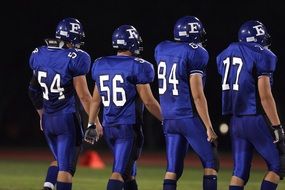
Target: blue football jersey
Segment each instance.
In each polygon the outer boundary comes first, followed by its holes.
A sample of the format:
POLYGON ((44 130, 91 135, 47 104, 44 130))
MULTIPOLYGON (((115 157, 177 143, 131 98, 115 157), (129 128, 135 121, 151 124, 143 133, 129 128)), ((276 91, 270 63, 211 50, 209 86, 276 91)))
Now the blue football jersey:
POLYGON ((73 85, 73 77, 87 74, 90 70, 91 62, 90 56, 85 51, 78 49, 73 48, 67 49, 45 46, 37 48, 31 53, 29 64, 34 73, 37 78, 39 83, 42 88, 43 100, 43 104, 44 112, 49 114, 58 113, 69 113, 76 112, 76 100, 75 98, 76 92, 73 85))
POLYGON ((222 76, 222 114, 225 115, 229 114, 234 115, 248 115, 259 114, 260 111, 259 106, 259 99, 257 85, 257 80, 259 76, 264 75, 269 76, 272 82, 272 75, 275 69, 277 58, 269 49, 264 48, 257 44, 253 43, 238 42, 231 44, 223 51, 218 55, 216 60, 219 74, 222 76))
POLYGON ((97 59, 94 63, 92 67, 92 77, 98 87, 99 91, 104 107, 103 121, 103 125, 132 124, 136 124, 136 100, 138 96, 136 89, 136 84, 144 84, 151 83, 154 79, 154 72, 153 65, 146 61, 142 59, 129 56, 108 56, 97 59))
POLYGON ((178 42, 164 41, 156 46, 155 51, 155 58, 158 65, 158 70, 157 68, 159 84, 160 103, 164 119, 176 119, 189 117, 193 117, 195 112, 194 109, 195 105, 193 105, 190 85, 189 84, 189 79, 191 74, 201 74, 203 78, 205 71, 209 58, 208 52, 202 47, 198 45, 178 42))

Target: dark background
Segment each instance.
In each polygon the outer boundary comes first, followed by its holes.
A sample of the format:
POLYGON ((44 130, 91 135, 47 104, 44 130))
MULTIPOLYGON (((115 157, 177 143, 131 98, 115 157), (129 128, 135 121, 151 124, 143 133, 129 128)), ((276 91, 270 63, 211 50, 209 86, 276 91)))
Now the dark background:
MULTIPOLYGON (((180 1, 176 0, 160 1, 151 0, 139 1, 114 1, 109 0, 101 1, 97 0, 89 1, 27 1, 19 0, 17 1, 7 1, 5 5, 1 5, 1 47, 0 92, 0 147, 47 147, 43 135, 39 128, 39 119, 28 97, 27 92, 28 85, 32 72, 29 67, 28 62, 29 57, 34 48, 44 44, 43 38, 53 37, 57 23, 65 17, 74 17, 80 20, 83 25, 86 36, 84 49, 90 54, 93 61, 98 57, 114 54, 111 44, 111 35, 115 28, 123 24, 129 24, 135 26, 142 36, 144 43, 143 57, 154 64, 155 68, 153 53, 154 48, 161 40, 172 39, 172 31, 175 21, 182 16, 189 15, 197 16, 203 23, 207 33, 208 42, 206 48, 209 52, 210 59, 207 73, 208 77, 206 82, 205 93, 208 100, 209 112, 215 129, 219 135, 220 149, 227 151, 230 146, 229 135, 220 135, 219 124, 224 121, 221 115, 220 88, 220 80, 215 63, 215 57, 230 43, 237 40, 237 31, 242 23, 250 19, 256 19, 264 23, 272 37, 272 51, 277 55, 279 60, 274 77, 273 91, 282 122, 284 118, 285 88, 284 82, 285 60, 285 50, 283 44, 285 11, 281 1, 268 0, 228 1, 210 1, 196 0, 180 1)), ((164 142, 161 126, 157 120, 146 111, 144 129, 146 150, 163 150, 164 142)), ((154 95, 158 99, 157 80, 152 85, 154 95)), ((96 148, 105 149, 104 141, 100 141, 96 148)), ((93 83, 89 74, 88 81, 91 92, 93 89, 93 83)))

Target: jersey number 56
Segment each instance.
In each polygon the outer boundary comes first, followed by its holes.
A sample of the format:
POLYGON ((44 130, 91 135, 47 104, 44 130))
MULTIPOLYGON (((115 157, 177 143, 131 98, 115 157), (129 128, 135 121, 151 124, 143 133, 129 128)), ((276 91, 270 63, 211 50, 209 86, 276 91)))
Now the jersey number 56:
POLYGON ((115 75, 111 80, 109 75, 101 75, 99 78, 101 90, 102 92, 106 92, 106 96, 102 96, 102 101, 103 105, 107 107, 108 106, 110 105, 111 97, 113 102, 116 106, 123 106, 126 102, 126 95, 125 91, 123 87, 119 87, 118 84, 119 82, 120 84, 124 83, 124 80, 122 76, 120 75, 115 75), (111 84, 107 85, 104 84, 109 82, 112 81, 112 88, 110 88, 111 84), (111 95, 112 92, 112 97, 111 95))

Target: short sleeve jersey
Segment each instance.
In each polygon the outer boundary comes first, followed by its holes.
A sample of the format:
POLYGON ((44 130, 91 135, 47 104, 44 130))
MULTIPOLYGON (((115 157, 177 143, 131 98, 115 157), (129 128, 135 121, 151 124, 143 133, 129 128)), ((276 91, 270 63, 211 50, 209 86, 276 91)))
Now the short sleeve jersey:
POLYGON ((154 70, 152 64, 142 59, 129 56, 108 56, 106 57, 98 58, 94 63, 92 67, 92 77, 98 87, 102 102, 104 106, 103 121, 103 125, 131 124, 136 124, 136 99, 138 98, 138 94, 136 89, 136 85, 141 84, 147 84, 153 82, 154 78, 154 70))
POLYGON ((56 113, 67 113, 76 112, 76 103, 75 96, 76 92, 73 85, 73 79, 74 77, 87 74, 90 70, 91 62, 90 56, 85 51, 73 48, 69 49, 58 48, 45 46, 41 46, 43 47, 36 48, 32 53, 30 57, 29 64, 35 75, 42 89, 43 99, 43 106, 45 113, 53 114, 56 113))
POLYGON ((164 41, 156 46, 155 51, 155 57, 158 68, 157 70, 159 85, 160 103, 164 119, 176 119, 189 117, 193 117, 195 114, 195 109, 192 98, 191 92, 191 88, 189 84, 190 75, 198 74, 203 77, 205 74, 206 67, 208 63, 209 57, 207 50, 196 44, 180 43, 169 41, 164 41))
POLYGON ((222 92, 222 115, 249 115, 260 114, 262 110, 259 105, 260 101, 258 96, 257 81, 259 76, 264 75, 269 76, 272 82, 273 80, 272 76, 276 66, 277 58, 271 50, 262 47, 258 44, 254 43, 237 42, 231 44, 223 51, 218 55, 216 59, 218 71, 222 78, 221 82, 222 92))

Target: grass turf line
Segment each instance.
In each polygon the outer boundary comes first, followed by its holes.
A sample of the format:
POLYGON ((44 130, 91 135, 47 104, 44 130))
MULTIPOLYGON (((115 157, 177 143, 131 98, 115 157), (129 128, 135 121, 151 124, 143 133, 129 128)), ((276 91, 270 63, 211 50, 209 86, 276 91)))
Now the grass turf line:
MULTIPOLYGON (((0 160, 0 190, 41 190, 43 182, 49 162, 41 161, 30 161, 8 160, 0 160)), ((102 170, 96 170, 79 166, 73 180, 73 190, 90 190, 94 189, 99 190, 105 190, 108 179, 111 173, 111 165, 102 170)), ((137 179, 138 185, 140 190, 161 190, 165 168, 158 166, 157 167, 151 166, 142 166, 138 165, 137 179)), ((202 177, 203 173, 202 169, 185 167, 184 172, 178 183, 178 190, 202 190, 202 177)), ((262 179, 264 175, 264 171, 258 170, 252 170, 252 172, 247 186, 244 190, 254 190, 259 189, 262 179)), ((218 175, 218 190, 228 190, 228 185, 231 175, 231 170, 221 168, 221 169, 218 175)), ((278 190, 285 189, 285 182, 282 180, 278 187, 278 190)))

